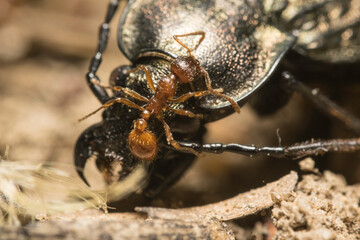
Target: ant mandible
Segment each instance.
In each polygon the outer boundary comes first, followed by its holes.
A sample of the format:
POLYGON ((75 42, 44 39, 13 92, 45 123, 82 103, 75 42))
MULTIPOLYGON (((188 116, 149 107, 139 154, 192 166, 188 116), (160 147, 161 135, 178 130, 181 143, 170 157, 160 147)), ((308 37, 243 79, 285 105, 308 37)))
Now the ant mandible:
POLYGON ((94 84, 99 86, 117 91, 121 91, 130 96, 138 100, 147 103, 142 107, 133 102, 125 98, 117 97, 108 101, 95 111, 78 120, 83 120, 103 109, 108 108, 116 103, 121 103, 133 108, 137 108, 142 112, 140 118, 134 122, 134 127, 128 137, 128 145, 131 152, 135 157, 143 161, 151 161, 155 158, 158 149, 157 144, 157 139, 154 133, 149 130, 147 122, 153 114, 163 124, 168 144, 171 144, 175 149, 187 151, 192 153, 198 155, 196 151, 190 148, 180 146, 178 142, 174 140, 172 133, 169 126, 164 119, 163 111, 171 111, 177 114, 190 117, 201 117, 201 114, 195 114, 187 110, 170 108, 166 103, 181 103, 192 97, 200 97, 206 95, 215 95, 229 101, 236 112, 240 114, 240 108, 234 100, 227 96, 221 93, 223 89, 213 89, 211 85, 211 81, 207 71, 201 66, 199 61, 193 56, 190 49, 183 43, 178 38, 183 37, 200 35, 201 37, 194 49, 195 51, 205 37, 205 32, 201 31, 173 36, 174 40, 187 50, 189 54, 188 56, 181 56, 176 58, 171 62, 169 75, 162 78, 155 89, 150 72, 145 65, 140 65, 133 70, 128 70, 126 74, 134 73, 141 70, 145 71, 147 83, 154 93, 150 100, 145 97, 130 89, 117 86, 112 87, 103 85, 96 80, 92 80, 94 84), (189 92, 182 95, 174 99, 176 92, 178 83, 184 84, 192 82, 197 77, 204 77, 207 88, 206 91, 189 92))

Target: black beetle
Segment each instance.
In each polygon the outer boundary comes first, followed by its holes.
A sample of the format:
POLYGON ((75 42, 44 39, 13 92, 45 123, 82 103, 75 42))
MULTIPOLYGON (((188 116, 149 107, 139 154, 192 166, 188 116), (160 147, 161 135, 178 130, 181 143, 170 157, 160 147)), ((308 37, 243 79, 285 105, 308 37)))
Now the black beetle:
MULTIPOLYGON (((214 0, 199 1, 179 0, 156 1, 150 0, 138 0, 129 2, 120 20, 118 32, 118 44, 120 49, 133 64, 132 66, 122 66, 114 70, 110 79, 114 97, 129 99, 137 104, 142 104, 136 99, 128 96, 122 89, 129 89, 149 99, 154 94, 143 72, 132 72, 138 65, 145 65, 149 71, 155 87, 163 76, 170 73, 169 65, 176 57, 187 55, 187 49, 180 46, 171 36, 199 31, 204 31, 206 36, 198 47, 199 36, 191 35, 183 39, 185 45, 190 49, 194 49, 193 54, 208 73, 214 88, 222 89, 224 94, 242 106, 252 94, 266 82, 274 72, 285 55, 290 50, 314 60, 336 63, 341 62, 355 62, 360 60, 360 42, 359 33, 360 21, 359 0, 322 0, 302 1, 240 0, 236 1, 214 0)), ((201 98, 171 105, 174 109, 186 109, 197 114, 202 114, 203 118, 190 118, 166 112, 165 121, 169 124, 175 139, 181 139, 181 146, 194 149, 198 152, 205 151, 216 153, 228 151, 249 155, 265 154, 270 156, 296 158, 331 151, 352 151, 360 149, 360 139, 343 139, 300 143, 289 147, 270 147, 260 148, 235 144, 202 144, 202 139, 205 131, 204 124, 224 117, 233 112, 229 101, 212 95, 208 95, 201 98)), ((87 129, 78 139, 75 150, 75 164, 81 177, 85 180, 82 171, 88 158, 95 155, 98 168, 109 183, 121 180, 129 174, 137 163, 142 162, 133 156, 128 147, 128 136, 141 112, 124 104, 111 104, 103 113, 103 121, 87 129)), ((148 168, 148 186, 144 191, 146 196, 153 197, 178 179, 194 160, 196 156, 186 151, 179 151, 166 144, 161 123, 155 119, 150 119, 148 124, 150 129, 158 138, 159 148, 155 160, 143 163, 148 168)), ((281 84, 285 89, 299 92, 328 114, 339 119, 351 128, 360 133, 360 121, 319 93, 312 91, 293 77, 290 73, 286 72, 282 74, 281 84)), ((118 0, 110 3, 105 21, 100 28, 99 42, 97 52, 91 62, 87 79, 90 88, 103 105, 111 99, 96 74, 106 47, 109 33, 109 24, 119 4, 118 0)), ((176 92, 177 96, 185 93, 206 90, 205 82, 200 78, 188 84, 182 84, 176 92)))

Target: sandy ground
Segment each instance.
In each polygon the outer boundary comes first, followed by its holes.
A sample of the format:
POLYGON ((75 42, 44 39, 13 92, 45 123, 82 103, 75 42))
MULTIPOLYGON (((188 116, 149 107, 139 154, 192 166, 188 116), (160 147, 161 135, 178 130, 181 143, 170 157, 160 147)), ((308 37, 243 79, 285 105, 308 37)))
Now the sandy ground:
MULTIPOLYGON (((77 119, 97 108, 99 104, 86 85, 84 76, 96 45, 97 28, 104 16, 106 6, 104 2, 94 0, 40 1, 15 1, 5 0, 0 3, 0 152, 9 144, 11 159, 33 162, 53 162, 76 175, 72 165, 74 143, 81 132, 87 127, 100 120, 100 114, 78 124, 77 119)), ((273 235, 268 231, 278 229, 277 238, 282 239, 320 239, 359 239, 359 195, 358 187, 351 188, 345 183, 344 178, 351 184, 359 183, 360 179, 360 154, 330 154, 324 157, 315 158, 317 167, 322 171, 326 169, 341 175, 338 177, 327 171, 323 176, 313 174, 304 176, 290 199, 280 201, 272 211, 271 221, 269 212, 234 222, 230 224, 240 240, 242 236, 255 236, 260 239, 273 235), (313 203, 316 198, 320 203, 313 203)), ((208 154, 201 157, 176 185, 153 202, 153 206, 178 207, 195 206, 222 200, 278 179, 293 170, 300 170, 296 161, 263 158, 251 159, 233 154, 224 154, 217 156, 208 154)), ((287 106, 271 116, 261 118, 248 106, 243 107, 240 115, 233 115, 214 123, 209 124, 206 142, 213 142, 255 144, 260 146, 278 145, 277 128, 285 146, 297 140, 322 137, 351 137, 355 135, 335 122, 321 115, 299 96, 294 95, 287 106)), ((112 69, 128 62, 117 49, 115 35, 117 22, 113 21, 109 46, 98 74, 106 83, 112 69)), ((355 96, 359 96, 359 86, 341 89, 337 96, 341 104, 351 109, 359 110, 355 96)), ((95 175, 91 183, 100 183, 102 179, 95 175)))

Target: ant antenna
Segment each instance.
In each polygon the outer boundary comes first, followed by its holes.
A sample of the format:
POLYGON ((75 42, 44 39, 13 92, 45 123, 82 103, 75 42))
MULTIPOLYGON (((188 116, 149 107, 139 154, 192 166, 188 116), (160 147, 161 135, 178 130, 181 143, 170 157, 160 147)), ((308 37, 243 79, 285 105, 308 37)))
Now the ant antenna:
POLYGON ((190 57, 191 55, 192 57, 191 51, 187 46, 178 39, 179 37, 183 37, 197 35, 201 35, 201 37, 194 49, 195 51, 197 48, 201 43, 204 40, 205 36, 205 32, 203 31, 196 31, 198 32, 187 33, 189 34, 175 35, 173 37, 175 41, 176 41, 188 51, 190 57))

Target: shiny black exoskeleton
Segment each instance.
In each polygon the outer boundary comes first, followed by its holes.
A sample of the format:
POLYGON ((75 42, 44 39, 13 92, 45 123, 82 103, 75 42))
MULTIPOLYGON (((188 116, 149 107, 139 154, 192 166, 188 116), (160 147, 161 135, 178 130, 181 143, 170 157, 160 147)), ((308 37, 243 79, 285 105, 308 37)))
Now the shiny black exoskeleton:
MULTIPOLYGON (((111 75, 110 85, 130 89, 150 99, 154 93, 147 83, 144 72, 140 72, 128 74, 129 70, 145 64, 151 73, 155 86, 163 76, 169 74, 169 63, 176 58, 187 54, 186 50, 172 39, 173 35, 201 31, 206 32, 206 37, 193 54, 207 72, 215 89, 222 89, 224 94, 237 102, 240 106, 244 104, 250 95, 263 86, 275 71, 287 52, 291 51, 317 62, 342 63, 358 62, 360 58, 360 0, 327 0, 297 1, 281 0, 277 1, 245 0, 232 1, 220 0, 195 1, 183 0, 155 1, 151 0, 138 0, 129 2, 121 18, 117 34, 119 47, 133 65, 118 67, 111 75)), ((159 142, 159 150, 155 160, 150 163, 142 163, 131 154, 128 147, 127 137, 132 129, 133 121, 139 117, 140 111, 121 104, 116 104, 103 111, 103 122, 89 128, 80 137, 75 148, 75 163, 83 180, 82 170, 88 158, 95 156, 97 165, 109 183, 120 180, 127 176, 139 162, 148 168, 149 182, 148 186, 144 191, 146 195, 152 197, 174 182, 188 167, 196 156, 190 153, 178 151, 168 146, 165 140, 161 124, 155 119, 151 119, 149 123, 150 130, 155 133, 159 142)), ((183 103, 173 105, 174 108, 183 108, 203 115, 203 119, 182 117, 168 112, 164 118, 170 126, 175 139, 183 142, 182 146, 194 149, 199 152, 204 151, 216 153, 227 151, 250 155, 263 154, 279 157, 289 157, 294 158, 331 151, 352 151, 360 149, 360 139, 356 138, 302 143, 288 147, 273 147, 260 148, 235 144, 202 144, 205 123, 219 119, 233 112, 228 101, 210 95, 199 99, 191 99, 183 103)), ((299 92, 328 114, 339 119, 355 131, 360 132, 360 121, 317 92, 312 91, 293 77, 290 73, 286 72, 282 76, 282 87, 288 90, 299 92)), ((102 86, 96 83, 100 82, 96 74, 106 47, 109 31, 109 23, 117 9, 119 1, 111 1, 105 20, 101 27, 97 52, 92 60, 87 78, 90 88, 103 105, 111 98, 102 86)), ((177 94, 205 90, 204 79, 199 79, 191 84, 179 86, 177 94)), ((190 49, 195 48, 199 36, 189 36, 183 40, 190 49)), ((129 98, 124 92, 113 91, 114 96, 129 98)), ((140 105, 136 99, 130 99, 140 105)))

